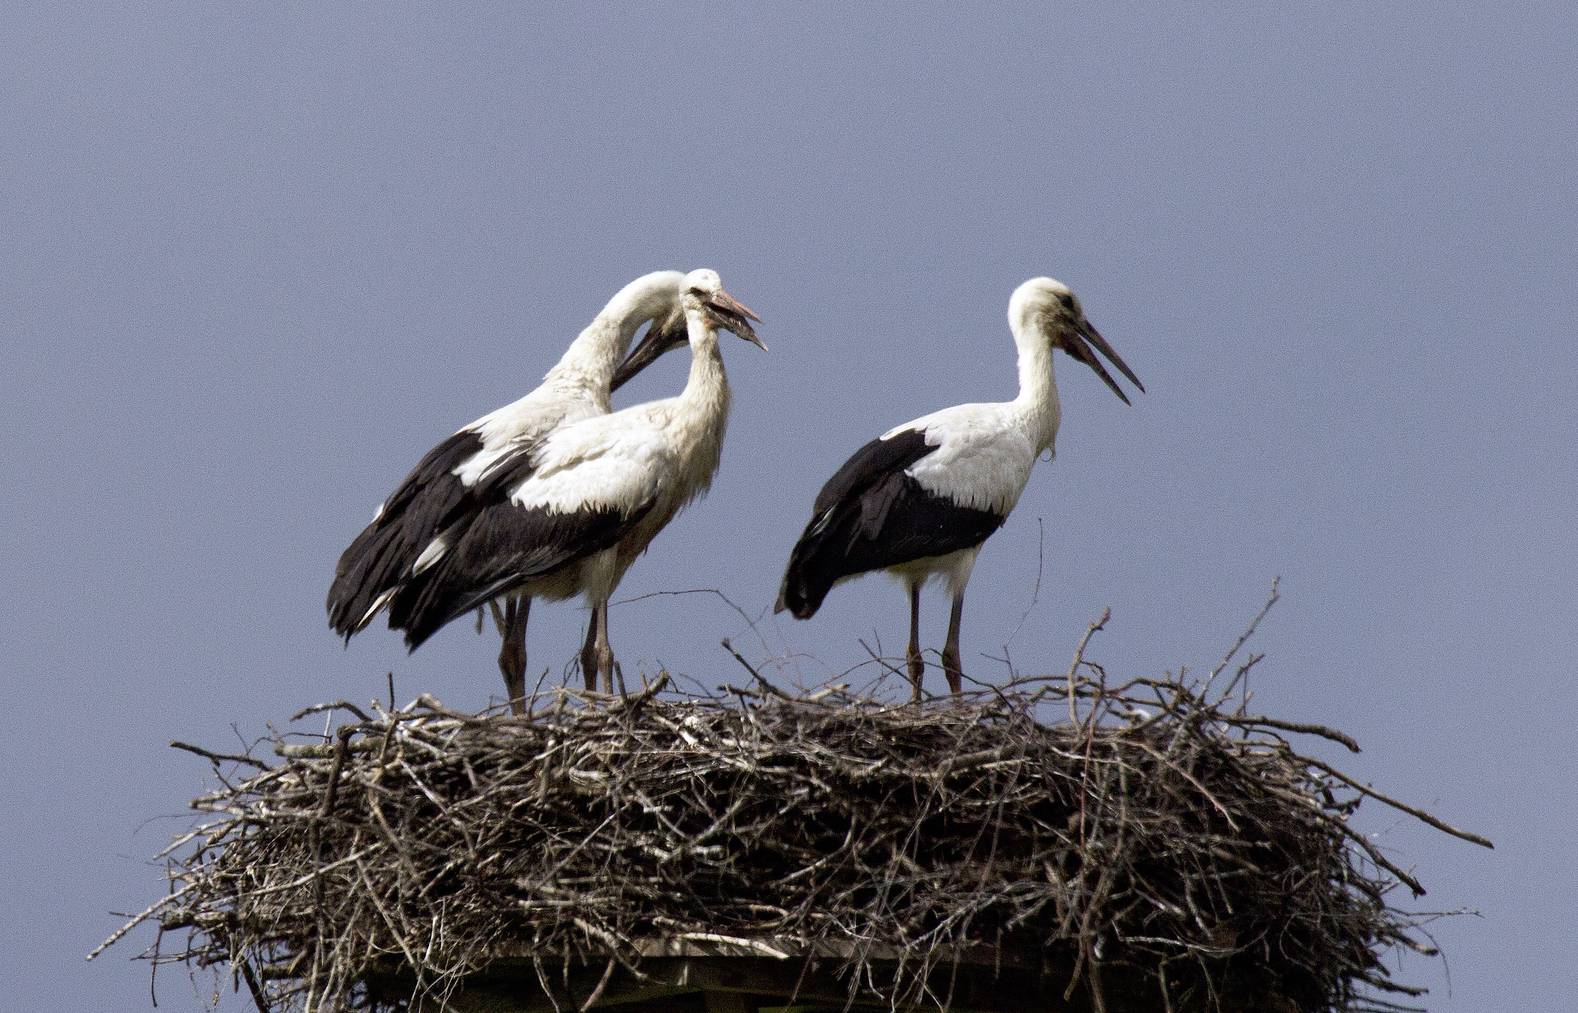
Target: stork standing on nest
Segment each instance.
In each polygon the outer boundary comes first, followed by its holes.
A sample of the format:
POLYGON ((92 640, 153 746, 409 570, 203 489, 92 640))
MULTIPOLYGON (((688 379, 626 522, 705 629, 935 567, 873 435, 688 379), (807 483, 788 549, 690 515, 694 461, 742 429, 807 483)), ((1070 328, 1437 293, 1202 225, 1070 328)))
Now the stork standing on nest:
POLYGON ((924 666, 919 644, 920 589, 934 575, 946 579, 953 602, 942 663, 950 689, 957 694, 963 685, 959 641, 965 588, 982 543, 1002 525, 1020 497, 1037 457, 1053 450, 1061 415, 1051 352, 1058 348, 1091 367, 1127 405, 1128 399, 1091 350, 1092 345, 1143 392, 1139 379, 1088 321, 1073 293, 1059 281, 1041 276, 1020 284, 1010 299, 1007 319, 1018 349, 1019 395, 1013 402, 957 405, 897 426, 857 451, 827 482, 814 502, 812 518, 792 551, 775 609, 805 620, 815 614, 833 585, 871 570, 887 570, 906 584, 910 599, 910 632, 906 663, 916 699, 920 698, 924 666))
MULTIPOLYGON (((424 547, 388 600, 390 626, 402 630, 413 651, 442 626, 503 594, 561 599, 584 594, 593 614, 580 660, 587 687, 613 691, 614 657, 608 635, 608 601, 626 570, 683 506, 708 490, 719 463, 729 405, 729 390, 718 344, 718 328, 724 328, 765 349, 749 322, 760 319, 725 291, 716 272, 702 268, 683 277, 679 301, 693 358, 687 383, 680 395, 561 426, 533 445, 500 455, 481 467, 468 486, 466 497, 424 547)), ((649 350, 672 343, 670 330, 654 326, 620 371, 621 382, 654 357, 649 350)))
MULTIPOLYGON (((686 276, 678 271, 658 271, 642 276, 623 287, 571 344, 537 388, 520 399, 474 421, 432 449, 378 509, 373 520, 340 556, 327 604, 331 628, 347 639, 370 623, 427 562, 423 556, 438 536, 482 507, 480 482, 499 468, 532 452, 557 428, 611 411, 610 382, 636 333, 645 322, 668 340, 684 331, 679 295, 686 276)), ((525 636, 531 598, 524 595, 508 595, 503 608, 490 600, 503 640, 498 662, 513 706, 523 697, 526 662, 525 636)))

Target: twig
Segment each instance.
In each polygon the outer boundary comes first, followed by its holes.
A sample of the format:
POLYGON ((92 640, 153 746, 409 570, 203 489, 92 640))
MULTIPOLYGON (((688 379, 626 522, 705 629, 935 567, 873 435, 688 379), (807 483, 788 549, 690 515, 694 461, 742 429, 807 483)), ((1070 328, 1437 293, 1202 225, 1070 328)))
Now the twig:
POLYGON ((169 747, 192 753, 203 757, 215 763, 228 762, 249 766, 259 770, 269 770, 268 766, 251 756, 240 754, 230 754, 213 752, 191 744, 176 740, 169 743, 169 747))
POLYGON ((1044 569, 1044 519, 1038 515, 1037 567, 1035 580, 1030 599, 1011 634, 1004 645, 1005 657, 1007 653, 1007 646, 1015 640, 1037 604, 1042 584, 1044 569))
POLYGON ((1111 616, 1110 607, 1104 609, 1100 617, 1088 626, 1077 646, 1067 674, 1068 719, 1072 725, 1079 725, 1076 703, 1077 697, 1076 690, 1080 681, 1079 670, 1085 663, 1084 657, 1086 648, 1095 633, 1104 629, 1111 616))
POLYGON ((242 959, 237 961, 244 981, 247 986, 256 1007, 259 1013, 271 1013, 271 1006, 253 971, 250 960, 242 959))
MULTIPOLYGON (((1105 613, 1081 637, 1068 671, 972 688, 942 707, 894 702, 889 673, 904 674, 869 645, 865 682, 794 693, 772 686, 728 640, 723 645, 751 679, 717 689, 660 674, 636 694, 619 699, 558 687, 534 695, 526 716, 470 715, 423 694, 404 709, 331 729, 309 746, 272 735, 277 764, 224 775, 195 805, 212 814, 172 845, 171 894, 130 919, 106 946, 146 920, 162 927, 152 960, 229 966, 272 1011, 357 1007, 390 1013, 403 998, 356 991, 370 981, 413 980, 411 1003, 432 1003, 525 950, 549 995, 588 1001, 572 973, 604 974, 589 1001, 601 1002, 620 967, 637 978, 646 942, 713 944, 772 958, 835 954, 853 995, 901 1008, 952 1003, 964 952, 990 946, 993 962, 1046 968, 1111 1008, 1117 967, 1156 982, 1155 1006, 1174 1010, 1222 1007, 1250 968, 1306 982, 1323 1008, 1355 1010, 1351 996, 1385 991, 1380 960, 1388 946, 1421 947, 1423 916, 1389 902, 1395 884, 1423 887, 1348 823, 1361 800, 1396 801, 1295 750, 1298 735, 1357 745, 1337 730, 1244 713, 1186 676, 1111 681, 1090 647, 1111 616, 1105 613), (1069 721, 1052 723, 1039 710, 1060 713, 1056 692, 1066 695, 1069 721)), ((1483 841, 1408 805, 1397 809, 1466 840, 1483 841)))
MULTIPOLYGON (((1281 577, 1275 577, 1267 600, 1221 660, 1213 669, 1207 678, 1200 692, 1201 697, 1206 696, 1213 681, 1230 663, 1247 641, 1253 636, 1261 622, 1280 599, 1279 586, 1281 577)), ((1244 673, 1240 672, 1229 684, 1222 694, 1224 698, 1231 696, 1234 687, 1244 673)))
POLYGON ((327 819, 332 815, 340 776, 348 753, 349 741, 355 730, 345 725, 338 730, 336 738, 336 746, 332 766, 324 793, 320 818, 327 819))
POLYGON ((179 889, 162 897, 132 917, 100 944, 87 954, 86 959, 91 961, 124 936, 132 929, 146 920, 158 911, 173 904, 176 900, 193 890, 199 885, 195 882, 191 882, 179 889))
POLYGON ((1413 806, 1380 792, 1368 785, 1359 782, 1326 763, 1312 758, 1304 758, 1305 762, 1363 794, 1410 815, 1432 827, 1459 839, 1490 849, 1494 849, 1494 843, 1486 837, 1451 825, 1420 808, 1413 806))
POLYGON ((766 692, 782 699, 790 699, 790 697, 774 686, 734 648, 729 638, 724 638, 721 642, 721 646, 750 674, 755 682, 766 692))

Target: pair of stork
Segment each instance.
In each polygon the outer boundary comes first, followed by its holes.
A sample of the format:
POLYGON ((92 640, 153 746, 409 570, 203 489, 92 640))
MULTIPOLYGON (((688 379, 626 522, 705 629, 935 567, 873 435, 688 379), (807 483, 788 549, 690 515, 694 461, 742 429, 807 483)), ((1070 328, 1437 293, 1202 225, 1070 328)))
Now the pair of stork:
MULTIPOLYGON (((751 325, 761 319, 725 290, 715 270, 663 271, 639 277, 616 294, 530 394, 465 426, 424 456, 341 556, 328 598, 329 625, 348 640, 383 611, 413 651, 445 624, 486 605, 504 638, 498 661, 513 710, 522 711, 525 689, 527 620, 532 599, 584 596, 592 611, 579 663, 588 689, 613 693, 616 667, 608 633, 608 602, 627 569, 681 508, 706 492, 719 464, 730 399, 717 333, 725 329, 766 350, 751 325), (611 393, 667 351, 686 343, 692 355, 687 382, 680 395, 612 412, 611 393)), ((1007 520, 1039 455, 1052 450, 1061 415, 1051 355, 1058 348, 1092 368, 1126 404, 1129 399, 1096 357, 1097 350, 1143 392, 1139 379, 1088 321, 1072 291, 1056 280, 1040 276, 1018 286, 1009 301, 1008 320, 1018 350, 1019 394, 1012 402, 958 405, 899 425, 856 451, 820 490, 807 526, 792 551, 775 609, 805 620, 815 614, 834 585, 862 573, 885 569, 905 582, 911 604, 906 669, 918 699, 925 667, 919 644, 920 589, 931 576, 946 579, 953 604, 941 662, 951 691, 961 691, 960 629, 965 588, 982 543, 1007 520)))

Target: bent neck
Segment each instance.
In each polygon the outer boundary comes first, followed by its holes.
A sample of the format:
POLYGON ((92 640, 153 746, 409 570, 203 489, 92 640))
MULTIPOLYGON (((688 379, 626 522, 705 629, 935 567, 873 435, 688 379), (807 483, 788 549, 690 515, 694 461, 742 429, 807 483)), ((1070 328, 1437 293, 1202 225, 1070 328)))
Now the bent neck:
POLYGON ((613 373, 626 354, 636 332, 642 325, 658 316, 670 307, 682 276, 672 271, 659 271, 637 278, 618 291, 595 318, 570 345, 544 379, 547 383, 559 383, 589 389, 606 400, 613 373))

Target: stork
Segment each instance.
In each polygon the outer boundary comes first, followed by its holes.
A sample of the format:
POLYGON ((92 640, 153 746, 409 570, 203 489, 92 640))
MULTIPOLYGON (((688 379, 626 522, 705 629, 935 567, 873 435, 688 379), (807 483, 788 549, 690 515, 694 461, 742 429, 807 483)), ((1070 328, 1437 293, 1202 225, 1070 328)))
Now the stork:
POLYGON ((1009 301, 1008 322, 1018 349, 1019 396, 1010 402, 957 405, 899 425, 856 451, 822 488, 814 503, 811 519, 792 551, 774 611, 788 610, 799 620, 814 615, 834 585, 868 571, 884 570, 898 577, 908 588, 911 620, 906 662, 915 698, 920 699, 924 665, 919 645, 920 589, 930 577, 945 578, 953 602, 942 664, 950 689, 957 695, 963 686, 959 641, 965 589, 981 546, 1004 522, 1021 495, 1037 457, 1053 450, 1061 414, 1051 351, 1059 348, 1092 368, 1126 405, 1130 401, 1091 350, 1092 345, 1143 392, 1142 383, 1086 318, 1072 291, 1054 279, 1038 276, 1019 285, 1009 301))
MULTIPOLYGON (((529 453, 559 427, 610 412, 611 377, 644 322, 670 340, 676 330, 683 333, 679 294, 686 275, 676 271, 658 271, 639 277, 622 288, 565 351, 537 389, 467 425, 429 451, 377 511, 374 518, 341 555, 327 601, 330 626, 347 640, 367 625, 411 578, 423 553, 442 532, 477 509, 478 483, 501 465, 529 453)), ((520 711, 526 667, 525 635, 531 600, 525 595, 508 596, 502 610, 490 600, 503 638, 499 661, 512 707, 520 711)))
MULTIPOLYGON (((680 395, 560 426, 533 444, 512 447, 476 467, 462 501, 448 512, 388 598, 390 627, 401 629, 413 651, 445 624, 504 594, 561 599, 583 594, 593 612, 580 662, 589 689, 600 676, 605 692, 613 692, 614 658, 608 635, 608 601, 626 570, 684 505, 706 492, 718 467, 729 406, 729 391, 717 339, 720 326, 765 349, 749 322, 760 319, 726 292, 715 271, 701 269, 684 276, 679 299, 692 356, 688 381, 680 395)), ((642 347, 663 347, 673 340, 666 327, 651 327, 642 347)), ((651 361, 640 347, 629 355, 633 363, 651 361)))

